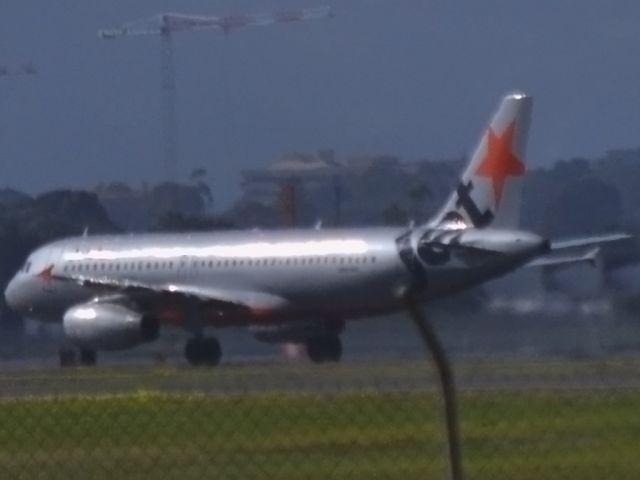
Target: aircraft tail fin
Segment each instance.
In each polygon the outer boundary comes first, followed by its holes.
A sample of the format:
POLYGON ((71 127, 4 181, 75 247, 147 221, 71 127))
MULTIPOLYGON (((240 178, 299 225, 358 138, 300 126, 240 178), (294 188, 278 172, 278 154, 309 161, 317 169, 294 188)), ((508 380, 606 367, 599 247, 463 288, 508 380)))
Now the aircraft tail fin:
POLYGON ((478 228, 492 227, 507 228, 517 228, 519 222, 523 176, 525 171, 525 151, 529 128, 533 98, 521 93, 514 93, 504 97, 489 126, 483 135, 466 168, 456 188, 452 193, 444 206, 428 225, 432 227, 441 227, 450 222, 460 225, 478 228))

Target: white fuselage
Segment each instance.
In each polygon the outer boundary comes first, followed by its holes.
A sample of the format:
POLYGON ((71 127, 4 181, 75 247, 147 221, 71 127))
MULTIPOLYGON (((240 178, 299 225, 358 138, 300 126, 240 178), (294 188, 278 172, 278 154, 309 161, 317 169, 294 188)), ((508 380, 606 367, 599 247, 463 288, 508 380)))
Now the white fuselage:
MULTIPOLYGON (((330 316, 348 318, 395 310, 402 307, 403 294, 410 288, 417 288, 424 297, 434 297, 456 291, 510 271, 542 252, 543 240, 538 236, 521 231, 475 230, 441 232, 425 229, 368 228, 358 229, 243 231, 210 233, 89 236, 60 240, 36 250, 8 286, 5 294, 10 306, 31 317, 58 321, 67 309, 80 303, 119 294, 112 289, 97 293, 96 284, 120 285, 123 291, 142 285, 159 292, 186 291, 199 297, 243 302, 253 307, 240 316, 211 304, 206 310, 206 324, 216 326, 307 318, 318 319, 330 316), (419 243, 434 238, 452 252, 447 260, 433 263, 420 254, 419 243)), ((149 305, 167 310, 167 302, 155 302, 150 298, 149 305)))

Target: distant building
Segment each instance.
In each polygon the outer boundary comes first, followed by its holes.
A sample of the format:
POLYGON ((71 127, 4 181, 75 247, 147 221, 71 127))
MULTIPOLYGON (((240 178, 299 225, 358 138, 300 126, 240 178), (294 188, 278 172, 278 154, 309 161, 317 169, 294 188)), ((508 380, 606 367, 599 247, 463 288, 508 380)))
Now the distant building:
POLYGON ((268 221, 273 222, 273 217, 280 218, 279 225, 311 225, 319 220, 328 225, 342 224, 347 225, 388 223, 390 218, 409 218, 417 221, 424 220, 430 212, 431 204, 442 201, 453 185, 458 172, 460 161, 426 162, 404 162, 392 155, 360 155, 347 158, 341 162, 336 160, 334 150, 326 149, 313 154, 297 152, 287 153, 265 168, 242 171, 242 195, 232 210, 246 213, 250 205, 273 211, 268 221))
POLYGON ((330 218, 331 223, 336 221, 335 207, 336 203, 336 179, 341 177, 344 173, 344 167, 335 160, 333 150, 326 149, 320 151, 316 154, 293 152, 285 154, 265 169, 254 169, 242 171, 242 194, 234 210, 246 210, 247 205, 259 205, 272 209, 276 217, 280 218, 280 225, 287 226, 293 226, 313 220, 313 216, 320 215, 325 217, 327 213, 324 209, 318 210, 315 206, 307 201, 307 197, 310 192, 327 190, 333 192, 328 203, 332 205, 334 210, 330 218))

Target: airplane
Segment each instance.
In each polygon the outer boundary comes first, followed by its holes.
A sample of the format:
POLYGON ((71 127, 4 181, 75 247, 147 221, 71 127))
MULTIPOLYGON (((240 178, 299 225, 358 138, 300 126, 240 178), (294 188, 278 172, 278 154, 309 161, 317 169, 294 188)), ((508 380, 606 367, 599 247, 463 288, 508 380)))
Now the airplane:
MULTIPOLYGON (((343 351, 340 337, 346 321, 403 310, 409 295, 423 303, 461 291, 526 266, 543 266, 581 261, 592 256, 567 253, 583 247, 592 251, 601 244, 630 237, 622 232, 555 243, 535 233, 518 229, 526 143, 533 98, 521 93, 505 95, 458 182, 443 207, 425 224, 406 227, 373 227, 369 228, 258 230, 169 234, 87 235, 55 241, 33 251, 5 289, 7 305, 28 318, 61 323, 66 337, 80 352, 81 364, 95 365, 98 350, 128 349, 157 338, 162 328, 179 327, 191 333, 183 351, 188 364, 214 366, 222 360, 221 342, 205 333, 208 328, 247 327, 258 340, 271 343, 304 343, 310 360, 316 363, 340 361, 343 351)), ((67 357, 75 351, 61 350, 67 357)))

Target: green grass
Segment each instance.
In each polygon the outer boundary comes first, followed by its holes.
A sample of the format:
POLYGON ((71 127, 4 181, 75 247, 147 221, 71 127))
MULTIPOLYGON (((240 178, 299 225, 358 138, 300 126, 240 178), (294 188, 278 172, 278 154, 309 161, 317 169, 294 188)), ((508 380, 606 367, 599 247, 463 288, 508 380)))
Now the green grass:
MULTIPOLYGON (((216 396, 141 391, 124 395, 57 396, 0 400, 0 478, 55 478, 264 479, 297 479, 444 478, 445 462, 439 402, 433 393, 338 393, 334 394, 274 393, 216 396)), ((640 477, 640 392, 620 390, 540 391, 495 390, 467 392, 461 396, 461 426, 464 442, 465 468, 469 479, 636 479, 640 477)))

